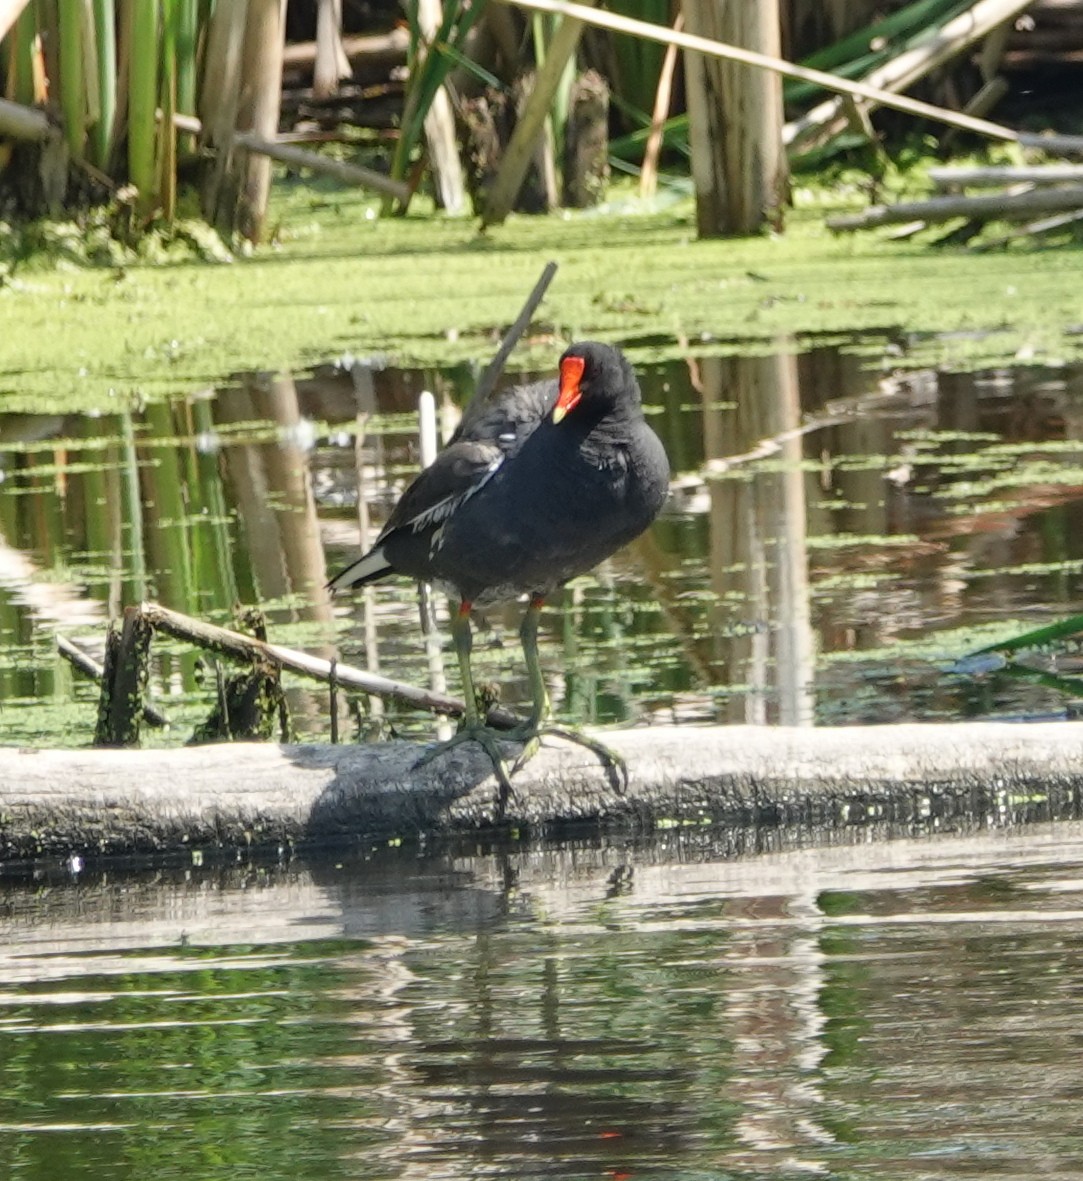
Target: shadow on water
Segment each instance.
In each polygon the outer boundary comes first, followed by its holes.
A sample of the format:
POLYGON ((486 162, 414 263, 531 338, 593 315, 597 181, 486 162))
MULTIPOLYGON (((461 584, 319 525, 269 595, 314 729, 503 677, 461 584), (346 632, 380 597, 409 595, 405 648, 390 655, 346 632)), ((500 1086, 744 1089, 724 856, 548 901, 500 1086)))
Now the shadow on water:
POLYGON ((300 860, 65 873, 35 868, 30 879, 0 880, 0 1132, 10 1181, 155 1177, 518 1178, 1012 1177, 1074 1176, 1077 1164, 1078 1030, 1083 1014, 1083 826, 1068 822, 1006 831, 960 827, 949 841, 934 836, 878 842, 836 832, 670 833, 644 844, 628 838, 482 850, 463 842, 427 853, 389 847, 312 863, 300 860))
MULTIPOLYGON (((894 372, 836 344, 756 356, 717 356, 702 346, 686 362, 639 364, 644 394, 677 473, 669 506, 646 538, 592 575, 572 583, 545 618, 543 655, 557 711, 586 723, 697 721, 820 723, 1065 715, 1065 697, 1056 687, 993 676, 970 680, 945 673, 952 660, 992 639, 1082 610, 1078 574, 1083 563, 1083 368, 968 373, 894 372)), ((106 619, 142 597, 228 625, 235 602, 262 604, 272 638, 417 683, 439 683, 441 647, 421 640, 414 588, 392 582, 332 605, 323 583, 380 525, 418 464, 415 406, 422 388, 435 390, 445 435, 457 419, 456 397, 473 383, 469 371, 398 371, 370 361, 348 359, 299 378, 251 375, 220 391, 205 391, 124 413, 74 417, 0 415, 0 730, 4 741, 37 744, 82 743, 90 736, 95 689, 76 682, 53 650, 56 629, 100 652, 106 619)), ((176 724, 166 741, 180 741, 208 710, 214 682, 195 653, 159 643, 152 676, 153 693, 176 724)), ((475 653, 480 673, 513 705, 529 698, 516 637, 519 606, 483 619, 475 653)), ((296 684, 290 691, 295 724, 302 737, 327 736, 324 696, 296 684)), ((363 732, 427 733, 425 720, 361 703, 353 723, 363 732)))

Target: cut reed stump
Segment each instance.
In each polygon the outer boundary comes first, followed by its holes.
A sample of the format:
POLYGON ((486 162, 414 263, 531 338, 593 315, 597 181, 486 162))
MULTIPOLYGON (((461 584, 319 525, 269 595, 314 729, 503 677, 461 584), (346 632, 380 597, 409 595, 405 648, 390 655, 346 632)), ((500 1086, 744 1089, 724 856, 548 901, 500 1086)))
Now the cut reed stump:
POLYGON ((568 119, 565 133, 563 203, 570 208, 588 208, 600 204, 604 198, 610 171, 608 156, 608 124, 610 101, 609 85, 596 70, 588 70, 577 78, 571 88, 568 119))
POLYGON ((927 826, 933 821, 1079 816, 1083 799, 1083 726, 1070 723, 962 723, 954 725, 912 724, 847 728, 659 727, 604 734, 605 741, 627 761, 631 781, 621 792, 592 753, 555 739, 514 776, 515 791, 501 820, 497 812, 497 788, 487 756, 469 743, 417 769, 421 745, 399 741, 358 746, 234 744, 174 750, 25 750, 0 747, 0 859, 71 853, 80 855, 286 845, 462 834, 497 825, 537 835, 579 822, 648 830, 672 825, 765 826, 804 824, 829 827, 888 822, 927 826))

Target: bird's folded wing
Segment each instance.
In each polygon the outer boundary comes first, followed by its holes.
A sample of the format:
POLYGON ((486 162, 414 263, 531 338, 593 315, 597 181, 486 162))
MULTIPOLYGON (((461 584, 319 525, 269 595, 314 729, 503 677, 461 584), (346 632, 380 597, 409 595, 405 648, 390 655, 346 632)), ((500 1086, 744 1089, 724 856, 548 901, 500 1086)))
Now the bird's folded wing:
POLYGON ((383 540, 392 532, 405 529, 416 533, 439 524, 448 518, 460 504, 481 487, 499 468, 505 457, 504 450, 498 445, 468 440, 450 444, 428 468, 423 471, 406 491, 382 531, 378 540, 383 540))

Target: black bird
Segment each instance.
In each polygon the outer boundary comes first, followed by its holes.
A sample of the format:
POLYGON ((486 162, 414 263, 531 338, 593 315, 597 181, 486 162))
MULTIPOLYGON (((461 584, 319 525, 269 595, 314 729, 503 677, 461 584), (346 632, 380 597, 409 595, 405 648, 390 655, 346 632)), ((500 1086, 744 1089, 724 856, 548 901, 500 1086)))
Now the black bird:
MULTIPOLYGON (((644 531, 658 514, 668 492, 669 465, 661 442, 644 418, 638 384, 632 366, 618 349, 599 342, 574 343, 559 360, 559 378, 509 388, 469 405, 457 430, 433 463, 406 489, 372 548, 329 582, 334 592, 396 574, 441 584, 460 599, 451 629, 462 675, 466 711, 464 729, 423 761, 467 737, 481 741, 495 764, 504 795, 510 788, 494 735, 479 716, 470 664, 472 639, 469 618, 473 604, 530 596, 520 633, 532 691, 530 719, 503 737, 527 742, 536 739, 549 718, 550 708, 537 650, 538 620, 545 598, 571 578, 586 572, 644 531)), ((614 764, 620 762, 599 743, 565 731, 554 731, 587 745, 614 764)))

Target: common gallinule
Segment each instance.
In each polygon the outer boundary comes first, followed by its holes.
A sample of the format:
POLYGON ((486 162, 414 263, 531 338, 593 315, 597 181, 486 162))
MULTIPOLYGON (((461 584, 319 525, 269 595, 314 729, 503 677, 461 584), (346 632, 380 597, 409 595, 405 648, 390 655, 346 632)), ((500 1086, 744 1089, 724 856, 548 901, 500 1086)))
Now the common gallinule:
POLYGON ((479 715, 470 664, 471 638, 470 615, 473 604, 530 596, 520 632, 532 693, 530 718, 501 737, 532 743, 542 731, 556 732, 590 747, 612 764, 623 766, 604 746, 583 736, 546 725, 551 710, 536 647, 539 617, 545 598, 568 580, 587 571, 644 531, 660 510, 668 491, 669 464, 662 444, 644 418, 638 384, 632 366, 618 349, 595 341, 573 344, 559 360, 559 378, 509 388, 469 405, 447 446, 404 492, 372 548, 329 582, 335 592, 396 574, 443 585, 460 599, 451 629, 462 675, 466 713, 460 734, 427 755, 424 762, 464 738, 475 738, 489 752, 500 779, 503 799, 510 787, 496 739, 479 715))

